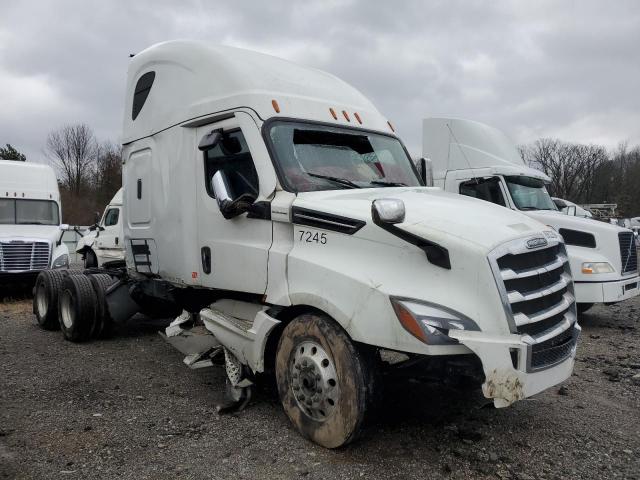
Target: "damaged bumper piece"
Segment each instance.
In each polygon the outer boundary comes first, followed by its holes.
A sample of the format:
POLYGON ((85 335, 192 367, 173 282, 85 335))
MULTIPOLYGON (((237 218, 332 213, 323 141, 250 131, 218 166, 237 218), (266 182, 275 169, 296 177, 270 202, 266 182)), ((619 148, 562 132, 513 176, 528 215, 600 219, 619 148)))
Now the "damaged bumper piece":
POLYGON ((574 366, 577 343, 581 328, 575 323, 565 334, 554 337, 547 341, 537 343, 528 335, 515 335, 499 336, 473 331, 451 330, 449 336, 454 338, 474 352, 481 360, 486 380, 482 386, 484 396, 493 400, 496 408, 506 407, 519 400, 529 397, 564 381, 570 377, 574 366))

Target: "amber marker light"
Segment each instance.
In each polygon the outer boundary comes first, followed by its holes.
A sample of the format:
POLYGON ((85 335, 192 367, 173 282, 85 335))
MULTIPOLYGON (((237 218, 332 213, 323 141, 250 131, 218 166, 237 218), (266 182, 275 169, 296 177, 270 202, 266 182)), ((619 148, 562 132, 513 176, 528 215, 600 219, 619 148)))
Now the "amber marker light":
POLYGON ((350 122, 350 118, 348 114, 344 109, 342 112, 342 113, 345 119, 349 122, 350 122))
POLYGON ((411 334, 423 342, 427 343, 427 338, 425 333, 409 310, 407 309, 401 304, 397 302, 393 302, 393 307, 400 322, 405 329, 411 334))
POLYGON ((354 112, 354 116, 360 125, 361 123, 362 125, 362 121, 360 115, 356 112, 354 112))
POLYGON ((387 121, 389 128, 390 126, 391 131, 395 133, 395 130, 393 126, 390 121, 387 121))
POLYGON ((280 113, 280 108, 278 103, 274 98, 272 101, 272 105, 274 110, 276 113, 280 113))
POLYGON ((337 121, 337 117, 338 118, 336 113, 334 109, 333 108, 329 108, 329 110, 331 114, 335 121, 336 119, 337 121))

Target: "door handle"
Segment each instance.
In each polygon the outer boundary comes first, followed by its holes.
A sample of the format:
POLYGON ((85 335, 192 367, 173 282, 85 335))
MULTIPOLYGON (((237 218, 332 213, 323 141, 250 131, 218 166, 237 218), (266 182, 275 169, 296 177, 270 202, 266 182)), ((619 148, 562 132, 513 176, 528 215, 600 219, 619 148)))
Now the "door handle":
POLYGON ((115 237, 115 245, 118 245, 119 243, 119 238, 117 237, 115 237))
POLYGON ((202 268, 204 273, 206 274, 210 274, 211 272, 211 248, 206 246, 201 248, 201 252, 202 268))

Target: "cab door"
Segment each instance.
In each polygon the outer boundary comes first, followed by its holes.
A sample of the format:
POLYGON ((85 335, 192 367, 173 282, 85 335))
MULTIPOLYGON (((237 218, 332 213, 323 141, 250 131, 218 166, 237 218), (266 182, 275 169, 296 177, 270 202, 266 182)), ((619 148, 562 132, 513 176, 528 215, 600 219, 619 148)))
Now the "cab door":
POLYGON ((272 242, 272 225, 268 215, 261 216, 245 213, 230 219, 225 219, 218 206, 212 186, 213 175, 219 170, 223 170, 231 185, 235 198, 243 194, 249 194, 259 201, 264 201, 264 187, 260 180, 268 182, 268 178, 259 177, 255 161, 256 151, 260 154, 264 145, 255 142, 260 138, 255 122, 244 117, 236 117, 197 128, 197 141, 214 130, 222 131, 222 140, 213 148, 204 152, 197 152, 199 165, 196 169, 196 178, 198 221, 198 247, 200 254, 200 279, 196 283, 205 287, 264 295, 267 285, 267 268, 269 249, 272 242))
POLYGON ((100 230, 96 238, 96 245, 95 252, 98 259, 98 264, 101 265, 105 262, 115 260, 119 260, 123 258, 122 240, 122 227, 121 210, 119 206, 108 206, 102 219, 101 226, 104 230, 100 230))

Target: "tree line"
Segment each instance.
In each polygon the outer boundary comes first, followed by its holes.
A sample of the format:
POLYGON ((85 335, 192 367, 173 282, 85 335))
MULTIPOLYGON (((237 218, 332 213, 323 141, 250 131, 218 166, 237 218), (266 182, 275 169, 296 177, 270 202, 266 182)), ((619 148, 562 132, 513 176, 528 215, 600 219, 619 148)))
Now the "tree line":
MULTIPOLYGON (((624 142, 610 152, 603 146, 565 142, 558 139, 542 138, 530 144, 519 147, 523 160, 529 165, 546 173, 552 180, 548 188, 550 194, 579 204, 592 203, 617 203, 619 216, 626 217, 640 216, 640 146, 630 147, 624 142)), ((91 128, 87 124, 66 125, 49 133, 46 141, 45 154, 57 171, 62 199, 64 223, 87 226, 95 221, 95 212, 101 212, 121 185, 122 151, 120 146, 111 141, 98 141, 91 128)), ((25 156, 8 143, 0 149, 0 159, 26 161, 25 156)))
POLYGON ((633 217, 640 216, 640 146, 629 147, 627 143, 621 143, 614 151, 608 151, 604 146, 573 143, 550 138, 544 138, 520 147, 522 158, 528 165, 547 174, 552 180, 547 189, 552 196, 562 198, 578 204, 603 203, 614 203, 618 205, 617 212, 618 217, 633 217))

